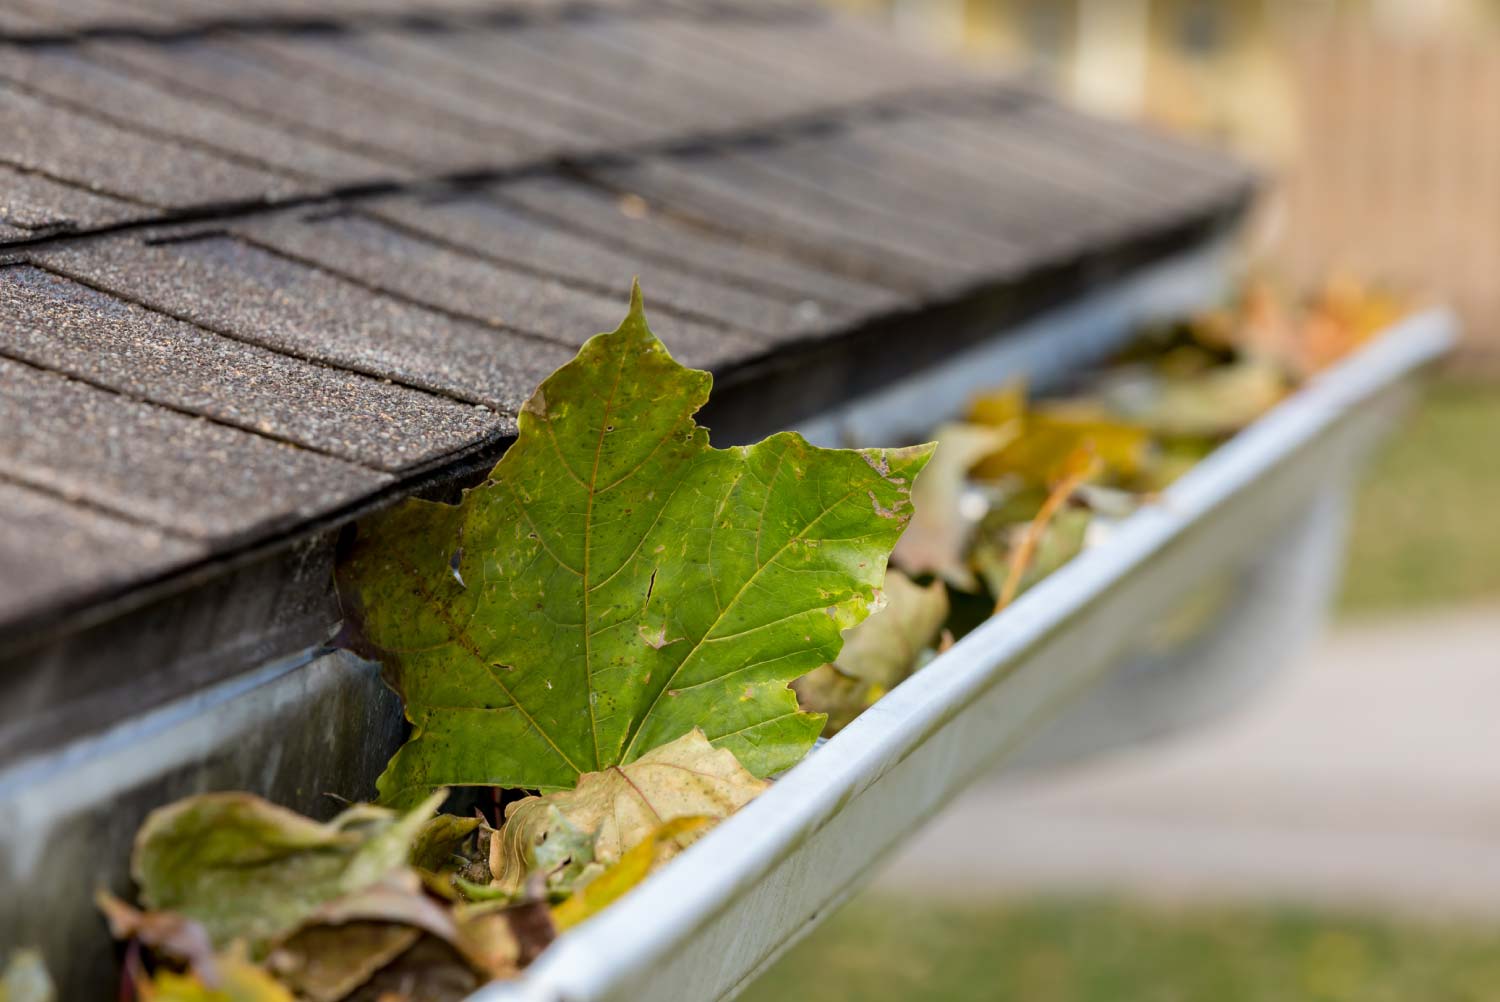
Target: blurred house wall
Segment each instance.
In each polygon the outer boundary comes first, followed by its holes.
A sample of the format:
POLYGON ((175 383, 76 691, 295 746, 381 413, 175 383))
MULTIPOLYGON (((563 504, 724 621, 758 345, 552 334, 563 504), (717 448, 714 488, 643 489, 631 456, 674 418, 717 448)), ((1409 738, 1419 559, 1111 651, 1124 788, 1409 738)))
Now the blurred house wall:
POLYGON ((1469 336, 1458 364, 1500 373, 1500 40, 1459 34, 1395 34, 1364 27, 1305 32, 1289 49, 1303 120, 1301 152, 1286 168, 1277 254, 1293 274, 1309 274, 1331 262, 1355 274, 1382 277, 1453 303, 1466 321, 1469 336))
POLYGON ((844 4, 880 13, 917 41, 983 61, 1004 61, 1047 78, 1077 102, 1098 112, 1141 119, 1220 142, 1261 163, 1279 183, 1268 195, 1262 216, 1263 250, 1296 283, 1316 282, 1335 269, 1451 302, 1462 311, 1470 336, 1460 363, 1500 370, 1500 0, 843 0, 844 4))

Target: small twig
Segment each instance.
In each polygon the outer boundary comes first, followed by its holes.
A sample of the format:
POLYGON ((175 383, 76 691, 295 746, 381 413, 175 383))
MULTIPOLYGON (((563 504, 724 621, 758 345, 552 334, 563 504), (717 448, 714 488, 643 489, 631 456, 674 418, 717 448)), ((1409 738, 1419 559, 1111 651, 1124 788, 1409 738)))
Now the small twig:
POLYGON ((1062 507, 1095 472, 1097 467, 1097 458, 1090 450, 1077 461, 1068 463, 1075 468, 1055 484, 1033 519, 1027 526, 1020 542, 1011 555, 1006 578, 994 610, 997 614, 1012 602, 1018 592, 1021 581, 1033 562, 1041 540, 1050 524, 1062 507))

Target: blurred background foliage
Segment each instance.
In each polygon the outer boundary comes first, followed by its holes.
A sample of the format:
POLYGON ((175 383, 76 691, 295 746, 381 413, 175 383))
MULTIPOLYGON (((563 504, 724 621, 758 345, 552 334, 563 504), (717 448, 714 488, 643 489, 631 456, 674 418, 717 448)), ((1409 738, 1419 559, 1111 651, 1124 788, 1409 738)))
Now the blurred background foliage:
POLYGON ((1366 474, 1364 486, 1357 498, 1351 548, 1345 579, 1343 612, 1356 619, 1412 613, 1443 605, 1469 605, 1500 596, 1500 389, 1492 382, 1451 376, 1433 381, 1418 411, 1411 415, 1366 474))
POLYGON ((814 998, 822 1002, 894 1002, 917 999, 954 1002, 1493 1002, 1500 982, 1500 930, 1258 909, 1176 909, 1132 905, 1102 899, 1040 900, 978 907, 947 903, 914 907, 910 901, 875 897, 859 900, 798 948, 744 997, 749 1002, 814 998))

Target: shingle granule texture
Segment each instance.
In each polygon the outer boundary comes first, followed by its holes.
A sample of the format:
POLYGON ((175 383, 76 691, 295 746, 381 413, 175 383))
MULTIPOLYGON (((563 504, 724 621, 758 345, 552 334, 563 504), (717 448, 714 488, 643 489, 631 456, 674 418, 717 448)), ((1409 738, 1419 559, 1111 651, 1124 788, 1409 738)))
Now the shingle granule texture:
POLYGON ((224 337, 31 266, 20 265, 0 270, 0 353, 119 392, 383 470, 396 471, 458 451, 484 436, 513 432, 513 421, 490 410, 263 349, 224 337))
MULTIPOLYGON (((1015 79, 911 51, 879 28, 798 0, 13 0, 0 10, 0 407, 0 570, 29 584, 0 587, 0 650, 148 585, 163 600, 190 581, 229 581, 234 567, 319 540, 360 512, 420 488, 443 495, 501 452, 532 389, 592 335, 619 323, 633 278, 641 281, 653 327, 681 362, 713 371, 718 389, 706 421, 728 442, 775 430, 944 358, 1034 310, 1216 232, 1242 210, 1254 181, 1239 165, 1211 152, 1069 111, 1015 79)), ((324 594, 290 605, 323 609, 324 594)))
POLYGON ((16 362, 0 359, 0 427, 26 429, 24 434, 0 437, 0 476, 190 538, 219 540, 275 530, 360 498, 390 481, 389 475, 267 439, 262 436, 128 398, 16 362))

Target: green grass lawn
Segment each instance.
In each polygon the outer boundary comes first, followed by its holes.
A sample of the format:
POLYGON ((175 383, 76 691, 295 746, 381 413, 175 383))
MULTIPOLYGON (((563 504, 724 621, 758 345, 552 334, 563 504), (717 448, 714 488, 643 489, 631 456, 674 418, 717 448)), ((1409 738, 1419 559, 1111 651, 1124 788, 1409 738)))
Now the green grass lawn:
MULTIPOLYGON (((1331 917, 1258 908, 1163 910, 1099 900, 1033 901, 968 906, 866 896, 830 920, 747 993, 748 1002, 979 1002, 1339 1002, 1500 1002, 1500 926, 1484 929, 1331 917)), ((1446 604, 1500 599, 1500 387, 1443 378, 1433 383, 1420 410, 1413 413, 1371 469, 1358 498, 1343 608, 1349 616, 1382 616, 1446 604)))
POLYGON ((916 905, 905 900, 867 896, 835 916, 742 997, 747 1002, 1215 1002, 1489 1002, 1500 999, 1500 928, 1481 930, 1247 909, 1151 909, 1098 900, 1030 901, 1007 906, 916 905))
POLYGON ((1351 616, 1383 615, 1445 604, 1500 598, 1500 384, 1458 381, 1450 377, 1432 382, 1420 409, 1412 414, 1369 471, 1357 501, 1343 606, 1351 616))

